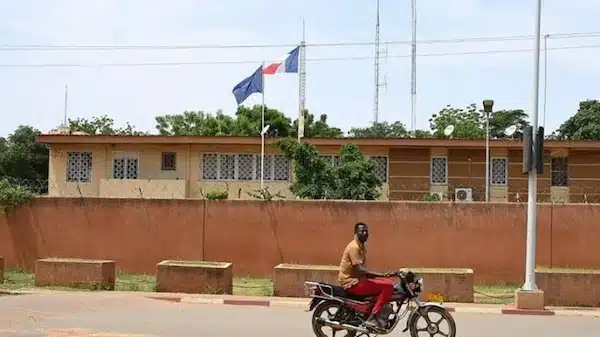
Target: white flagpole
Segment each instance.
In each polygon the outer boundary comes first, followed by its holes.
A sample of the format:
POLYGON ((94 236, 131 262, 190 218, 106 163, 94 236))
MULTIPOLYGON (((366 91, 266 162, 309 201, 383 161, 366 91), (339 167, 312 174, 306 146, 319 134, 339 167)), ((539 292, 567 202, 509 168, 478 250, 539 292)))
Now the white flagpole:
POLYGON ((300 45, 299 56, 299 104, 298 127, 298 141, 299 143, 304 136, 304 132, 305 126, 304 115, 306 95, 306 76, 305 53, 306 46, 305 39, 305 22, 303 18, 302 23, 302 40, 300 45))
POLYGON ((262 95, 261 128, 260 133, 261 131, 261 153, 260 184, 261 191, 264 190, 264 174, 265 140, 265 135, 264 131, 265 125, 265 86, 264 67, 265 63, 263 60, 261 73, 262 81, 262 95))

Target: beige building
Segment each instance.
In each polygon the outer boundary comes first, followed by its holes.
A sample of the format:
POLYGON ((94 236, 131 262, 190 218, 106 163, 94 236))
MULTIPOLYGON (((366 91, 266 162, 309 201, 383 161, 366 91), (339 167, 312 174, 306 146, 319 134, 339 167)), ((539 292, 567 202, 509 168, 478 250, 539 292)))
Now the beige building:
MULTIPOLYGON (((202 198, 207 192, 217 189, 229 191, 229 199, 253 199, 249 194, 260 188, 260 137, 110 136, 63 135, 39 135, 38 142, 50 145, 49 196, 128 198, 202 198)), ((399 139, 319 139, 302 140, 314 144, 333 165, 339 161, 338 151, 345 142, 356 143, 364 155, 373 158, 378 164, 378 173, 383 181, 382 200, 422 200, 433 193, 447 200, 473 201, 484 200, 485 182, 485 142, 478 140, 399 139)), ((600 142, 546 141, 545 172, 538 177, 538 200, 562 202, 600 202, 600 142)), ((525 202, 527 198, 527 176, 521 173, 522 163, 521 142, 499 140, 490 142, 490 195, 492 201, 510 201, 525 202)), ((293 179, 292 163, 284 157, 271 145, 274 140, 268 138, 265 150, 264 182, 271 192, 294 198, 288 187, 293 179)))

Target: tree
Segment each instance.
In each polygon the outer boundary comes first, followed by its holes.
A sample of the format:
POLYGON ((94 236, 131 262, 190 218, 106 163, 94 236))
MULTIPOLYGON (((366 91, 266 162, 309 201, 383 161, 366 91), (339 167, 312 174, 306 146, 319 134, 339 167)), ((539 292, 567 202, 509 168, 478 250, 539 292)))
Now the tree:
POLYGON ((185 111, 181 114, 159 116, 155 118, 156 124, 156 128, 161 136, 171 136, 175 135, 182 136, 206 136, 229 135, 233 135, 234 131, 235 121, 233 117, 224 115, 220 109, 215 116, 207 114, 202 111, 185 111))
MULTIPOLYGON (((305 117, 304 130, 304 137, 311 138, 319 137, 324 138, 334 138, 343 137, 343 131, 339 128, 330 126, 327 122, 327 118, 328 118, 326 114, 321 114, 318 120, 315 121, 315 115, 308 113, 308 109, 303 112, 305 117)), ((298 134, 298 120, 296 119, 293 123, 292 127, 292 131, 291 135, 296 138, 298 134)))
POLYGON ((498 139, 509 138, 505 133, 506 128, 515 125, 517 128, 515 133, 510 138, 522 138, 524 128, 530 125, 526 119, 528 116, 523 110, 519 109, 513 110, 501 110, 493 112, 490 116, 489 124, 490 130, 490 139, 498 139))
POLYGON ((94 117, 90 120, 83 118, 78 118, 74 120, 68 119, 69 127, 72 132, 77 131, 81 131, 93 135, 144 135, 144 132, 136 131, 134 127, 127 122, 125 127, 119 128, 115 127, 114 120, 106 115, 98 117, 94 117))
POLYGON ((29 126, 20 125, 12 134, 11 133, 5 141, 0 152, 0 176, 7 177, 16 178, 16 180, 26 180, 35 181, 48 179, 49 150, 46 145, 36 143, 36 137, 42 133, 40 131, 29 126))
POLYGON ((275 144, 287 158, 295 161, 295 180, 290 189, 300 198, 318 199, 331 198, 335 198, 337 189, 333 167, 321 157, 317 149, 314 145, 307 143, 299 143, 290 137, 279 141, 275 144))
POLYGON ((557 139, 564 140, 600 140, 600 101, 596 100, 587 100, 579 103, 579 107, 578 111, 560 126, 555 135, 557 139))
POLYGON ((393 123, 383 122, 375 123, 369 127, 357 128, 351 128, 349 132, 349 137, 360 138, 402 138, 406 137, 408 133, 404 124, 399 121, 393 123))
MULTIPOLYGON (((234 135, 243 136, 259 136, 262 128, 262 105, 255 105, 250 108, 243 106, 238 107, 236 114, 236 118, 235 122, 236 126, 236 131, 234 135)), ((270 137, 289 137, 292 132, 292 122, 290 118, 286 117, 284 113, 276 109, 271 109, 265 106, 264 114, 265 124, 270 126, 266 135, 270 137)))
POLYGON ((433 114, 429 120, 431 130, 435 130, 433 136, 439 138, 445 137, 444 132, 445 128, 450 125, 454 125, 454 130, 452 135, 454 138, 469 139, 484 139, 485 133, 481 126, 483 122, 483 116, 477 109, 475 104, 471 104, 465 109, 452 108, 449 104, 437 114, 433 114))
POLYGON ((340 150, 341 164, 335 168, 338 184, 338 191, 337 195, 340 199, 351 200, 376 200, 381 196, 380 189, 382 182, 377 175, 376 170, 377 165, 374 161, 365 158, 359 150, 357 145, 352 143, 345 143, 340 150))
POLYGON ((364 157, 355 144, 349 143, 345 144, 340 151, 341 164, 335 167, 323 159, 314 145, 307 143, 299 143, 289 138, 278 141, 276 145, 287 158, 295 161, 295 175, 296 179, 291 188, 299 198, 322 199, 326 198, 331 199, 374 200, 380 196, 381 181, 376 175, 376 163, 364 157))

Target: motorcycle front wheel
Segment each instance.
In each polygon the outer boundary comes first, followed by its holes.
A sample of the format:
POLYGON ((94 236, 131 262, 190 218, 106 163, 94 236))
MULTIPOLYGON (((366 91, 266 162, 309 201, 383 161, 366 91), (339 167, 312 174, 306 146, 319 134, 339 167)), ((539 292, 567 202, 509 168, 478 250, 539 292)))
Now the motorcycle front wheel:
POLYGON ((357 332, 353 331, 342 330, 327 326, 322 322, 319 319, 333 320, 337 312, 342 309, 339 303, 330 301, 326 301, 319 304, 314 310, 312 318, 312 327, 316 337, 355 337, 357 332))
POLYGON ((436 306, 432 306, 416 310, 409 324, 410 337, 421 337, 425 336, 430 337, 434 336, 455 337, 456 335, 456 325, 454 320, 450 313, 446 309, 436 306))

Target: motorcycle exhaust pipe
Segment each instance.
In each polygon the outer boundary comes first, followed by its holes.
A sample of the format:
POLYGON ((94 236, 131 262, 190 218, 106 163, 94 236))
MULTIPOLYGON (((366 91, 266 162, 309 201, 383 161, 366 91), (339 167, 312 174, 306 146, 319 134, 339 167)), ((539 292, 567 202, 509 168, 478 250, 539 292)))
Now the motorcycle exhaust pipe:
POLYGON ((366 334, 371 333, 366 328, 353 326, 354 325, 342 324, 341 324, 337 322, 330 321, 326 319, 319 319, 319 321, 326 325, 330 327, 337 328, 350 331, 354 331, 366 334))

